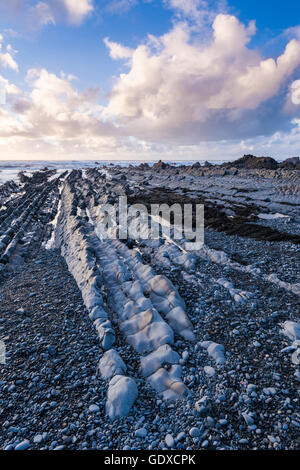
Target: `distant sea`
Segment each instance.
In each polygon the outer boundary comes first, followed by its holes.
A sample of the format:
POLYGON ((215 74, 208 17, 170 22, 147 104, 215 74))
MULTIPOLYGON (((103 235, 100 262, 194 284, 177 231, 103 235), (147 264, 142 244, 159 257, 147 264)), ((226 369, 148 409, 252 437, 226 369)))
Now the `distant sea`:
MULTIPOLYGON (((95 160, 78 161, 74 160, 62 161, 48 161, 50 160, 33 161, 19 160, 21 161, 4 160, 0 160, 0 184, 2 184, 9 180, 16 180, 19 172, 22 171, 29 173, 45 168, 57 170, 58 174, 67 170, 78 169, 85 169, 93 167, 99 167, 113 165, 119 165, 125 167, 132 165, 136 166, 142 163, 147 163, 151 166, 157 161, 147 161, 143 160, 133 161, 127 161, 123 160, 121 161, 103 160, 99 161, 95 160)), ((169 161, 166 162, 177 166, 184 165, 192 165, 197 162, 195 160, 188 161, 169 161)), ((220 160, 216 161, 209 161, 213 164, 221 164, 225 162, 225 160, 220 160)), ((201 161, 197 160, 198 161, 203 164, 205 160, 201 161)))

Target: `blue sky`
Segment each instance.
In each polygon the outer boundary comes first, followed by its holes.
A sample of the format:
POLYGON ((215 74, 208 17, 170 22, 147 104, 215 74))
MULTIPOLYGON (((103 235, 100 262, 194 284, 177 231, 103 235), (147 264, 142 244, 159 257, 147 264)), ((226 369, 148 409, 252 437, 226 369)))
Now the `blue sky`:
POLYGON ((0 0, 0 88, 7 98, 0 103, 0 158, 23 159, 35 158, 64 159, 158 159, 212 159, 236 158, 245 153, 274 156, 279 159, 300 154, 300 26, 297 21, 300 16, 300 3, 292 0, 280 1, 236 0, 222 1, 200 0, 9 0, 0 0))

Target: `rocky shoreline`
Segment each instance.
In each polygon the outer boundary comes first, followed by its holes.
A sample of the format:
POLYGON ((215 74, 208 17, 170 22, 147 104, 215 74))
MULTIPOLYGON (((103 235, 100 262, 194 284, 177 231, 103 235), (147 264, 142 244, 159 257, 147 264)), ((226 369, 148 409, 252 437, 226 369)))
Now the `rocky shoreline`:
POLYGON ((299 161, 294 159, 275 165, 271 159, 246 156, 232 165, 176 167, 160 161, 151 168, 146 164, 126 168, 116 165, 97 169, 77 170, 57 176, 46 170, 25 177, 20 175, 20 183, 7 183, 0 187, 0 338, 6 345, 6 363, 0 366, 0 414, 2 423, 0 449, 133 449, 249 449, 299 450, 299 352, 300 180, 299 161), (189 253, 162 237, 154 243, 150 240, 102 241, 97 230, 99 203, 116 202, 119 196, 127 196, 128 204, 199 203, 205 205, 205 246, 200 250, 189 253), (124 411, 124 390, 131 395, 130 408, 124 411))

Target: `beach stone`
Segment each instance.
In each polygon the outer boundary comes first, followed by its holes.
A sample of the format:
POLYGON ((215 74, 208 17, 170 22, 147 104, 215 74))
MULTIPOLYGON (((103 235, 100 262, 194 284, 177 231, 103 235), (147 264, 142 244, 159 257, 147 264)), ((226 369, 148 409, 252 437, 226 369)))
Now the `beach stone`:
POLYGON ((96 413, 100 411, 100 409, 98 405, 94 404, 93 404, 89 406, 89 411, 93 413, 96 413))
POLYGON ((165 438, 165 440, 167 447, 171 448, 174 447, 175 444, 173 436, 169 434, 167 434, 165 438))
POLYGON ((15 450, 25 450, 29 448, 30 447, 30 443, 27 439, 23 441, 16 445, 15 450))
POLYGON ((143 438, 145 438, 147 435, 147 430, 144 428, 139 428, 141 429, 137 429, 135 432, 136 437, 143 438))
POLYGON ((194 427, 190 429, 189 434, 192 438, 196 438, 200 436, 201 434, 200 430, 198 428, 194 427))

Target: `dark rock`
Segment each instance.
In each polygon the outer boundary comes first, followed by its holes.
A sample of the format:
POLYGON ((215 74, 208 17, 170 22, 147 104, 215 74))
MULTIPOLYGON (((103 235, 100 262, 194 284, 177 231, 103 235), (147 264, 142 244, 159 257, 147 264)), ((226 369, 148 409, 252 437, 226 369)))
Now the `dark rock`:
POLYGON ((201 168, 201 166, 200 162, 197 162, 192 165, 192 169, 197 169, 201 168))
POLYGON ((289 158, 282 162, 279 166, 283 169, 300 169, 300 157, 291 157, 293 158, 289 158))
POLYGON ((244 155, 243 157, 233 162, 223 164, 222 166, 227 168, 250 169, 263 169, 276 170, 279 166, 277 162, 273 158, 269 157, 258 157, 251 155, 244 155))
POLYGON ((153 165, 153 169, 158 170, 160 170, 170 168, 170 165, 169 164, 164 162, 160 160, 159 162, 158 162, 153 165))

